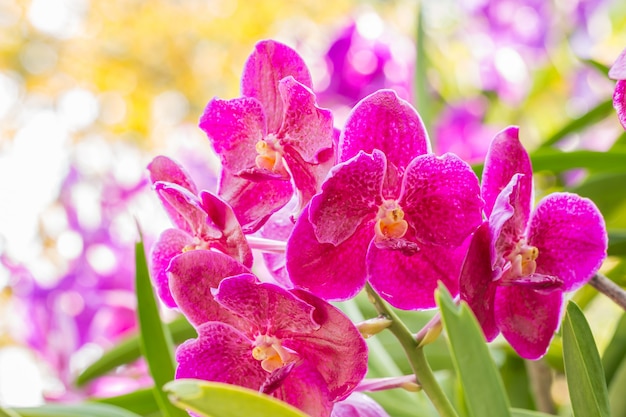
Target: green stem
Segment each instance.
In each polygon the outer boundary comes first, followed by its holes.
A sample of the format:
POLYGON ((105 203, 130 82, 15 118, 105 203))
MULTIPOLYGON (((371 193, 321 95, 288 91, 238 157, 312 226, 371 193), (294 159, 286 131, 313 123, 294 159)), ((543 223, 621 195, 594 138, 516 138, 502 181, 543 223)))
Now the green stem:
POLYGON ((419 345, 410 331, 393 310, 390 309, 371 286, 367 282, 366 289, 368 296, 379 314, 383 315, 394 322, 389 329, 400 343, 404 350, 419 383, 424 391, 431 401, 441 417, 458 417, 458 415, 437 381, 428 363, 422 348, 417 346, 419 345))

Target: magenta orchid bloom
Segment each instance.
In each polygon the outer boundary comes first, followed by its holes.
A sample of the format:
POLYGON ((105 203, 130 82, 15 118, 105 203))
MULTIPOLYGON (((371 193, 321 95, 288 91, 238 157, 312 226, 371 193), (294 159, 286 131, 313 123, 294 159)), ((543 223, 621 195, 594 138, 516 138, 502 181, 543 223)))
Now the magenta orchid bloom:
POLYGON ((177 350, 177 378, 196 378, 238 385, 272 395, 316 417, 329 416, 335 402, 343 400, 354 390, 365 375, 367 368, 367 346, 355 326, 341 311, 313 295, 301 290, 287 290, 270 283, 262 283, 243 266, 226 255, 212 251, 192 251, 173 259, 169 271, 173 296, 182 311, 198 331, 198 337, 182 344, 177 350))
POLYGON ((617 112, 619 120, 625 130, 626 128, 626 49, 624 49, 610 69, 608 77, 617 81, 613 97, 613 105, 617 112))
POLYGON ((518 127, 509 127, 495 136, 487 156, 483 176, 482 190, 486 205, 485 211, 489 219, 481 225, 472 238, 460 277, 461 298, 469 304, 481 325, 487 340, 491 342, 500 332, 522 358, 536 359, 544 355, 559 324, 564 292, 575 290, 585 284, 599 268, 606 256, 607 235, 602 215, 592 201, 570 193, 553 193, 543 198, 532 212, 532 170, 530 158, 518 139, 518 127))
POLYGON ((461 245, 480 223, 482 204, 477 177, 468 165, 453 154, 436 156, 430 152, 430 145, 423 123, 413 107, 390 90, 380 90, 361 101, 353 110, 347 121, 339 143, 339 158, 341 163, 332 169, 319 194, 315 196, 297 221, 287 245, 287 268, 295 286, 308 290, 325 299, 342 300, 355 296, 363 287, 368 279, 379 294, 395 307, 406 309, 430 308, 435 305, 433 294, 438 281, 443 281, 453 293, 458 290, 457 280, 462 258, 461 245))
POLYGON ((220 156, 222 165, 219 189, 219 195, 231 205, 245 232, 254 232, 266 221, 269 216, 287 203, 293 195, 292 181, 301 202, 301 209, 318 190, 319 186, 334 163, 334 139, 336 135, 331 111, 317 107, 310 74, 302 58, 292 49, 280 43, 270 40, 259 42, 245 64, 241 83, 242 97, 230 100, 222 100, 215 98, 209 102, 200 120, 200 127, 206 132, 216 152, 220 156))
POLYGON ((253 261, 251 250, 231 207, 216 196, 206 191, 198 192, 194 182, 180 165, 165 156, 158 156, 148 166, 152 183, 170 218, 176 227, 164 230, 152 247, 150 268, 159 297, 168 307, 175 307, 176 303, 171 295, 166 271, 173 258, 189 250, 208 249, 217 249, 231 256, 247 266, 251 266, 253 261))

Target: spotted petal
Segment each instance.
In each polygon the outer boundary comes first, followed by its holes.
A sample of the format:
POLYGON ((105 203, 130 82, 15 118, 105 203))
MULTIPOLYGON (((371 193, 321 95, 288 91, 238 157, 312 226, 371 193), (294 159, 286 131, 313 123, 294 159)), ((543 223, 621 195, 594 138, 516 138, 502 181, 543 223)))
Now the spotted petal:
POLYGON ((625 130, 626 128, 626 78, 621 80, 617 81, 613 97, 613 105, 617 112, 618 118, 625 130))
POLYGON ((519 210, 522 186, 523 187, 523 174, 515 174, 507 186, 499 194, 495 203, 489 219, 489 223, 493 238, 490 250, 492 266, 495 269, 503 266, 504 256, 511 251, 520 239, 524 236, 527 226, 527 217, 523 211, 519 210))
POLYGON ((554 193, 541 200, 532 216, 528 231, 529 244, 537 247, 539 254, 537 261, 537 273, 554 276, 563 281, 563 291, 572 291, 584 285, 600 267, 606 256, 607 246, 607 234, 603 218, 599 210, 591 200, 569 193, 554 193))
POLYGON ((244 67, 241 84, 241 91, 243 96, 252 97, 258 100, 266 111, 268 122, 268 133, 274 133, 278 132, 282 123, 283 113, 283 103, 278 88, 279 81, 289 76, 293 76, 295 80, 312 89, 311 76, 305 63, 298 53, 291 48, 281 43, 271 40, 264 40, 256 44, 254 50, 247 60, 244 67))
POLYGON ((387 157, 388 161, 396 167, 401 175, 411 160, 417 156, 430 152, 430 143, 423 122, 414 108, 407 102, 399 98, 393 90, 379 90, 360 101, 354 108, 349 116, 339 141, 339 162, 346 161, 362 151, 370 153, 375 149, 383 151, 387 157))
POLYGON ((446 154, 440 157, 432 154, 416 157, 407 168, 402 185, 402 192, 399 204, 404 211, 406 221, 414 228, 417 238, 423 242, 452 246, 459 246, 481 222, 483 201, 480 197, 478 179, 467 163, 461 160, 453 154, 446 154))
POLYGON ((150 273, 154 281, 158 296, 167 306, 172 308, 177 306, 176 302, 172 296, 169 287, 169 279, 166 272, 172 259, 183 252, 185 247, 194 243, 193 237, 184 231, 177 229, 167 229, 162 232, 157 240, 152 247, 151 252, 150 273))
POLYGON ((513 176, 518 173, 524 175, 520 181, 519 197, 514 208, 515 212, 521 217, 521 221, 526 225, 531 209, 533 188, 532 187, 532 166, 527 152, 519 140, 519 127, 513 126, 505 129, 497 134, 493 139, 486 157, 482 177, 481 193, 485 203, 485 213, 489 218, 499 194, 507 185, 513 176))

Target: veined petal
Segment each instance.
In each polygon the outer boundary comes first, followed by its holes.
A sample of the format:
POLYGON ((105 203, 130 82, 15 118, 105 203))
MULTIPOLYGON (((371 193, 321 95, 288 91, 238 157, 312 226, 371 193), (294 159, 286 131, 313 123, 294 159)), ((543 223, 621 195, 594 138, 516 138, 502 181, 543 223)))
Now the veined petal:
POLYGON ((556 276, 563 281, 563 291, 572 291, 584 285, 597 271, 606 257, 608 241, 604 220, 599 210, 591 200, 569 193, 553 193, 541 200, 537 206, 531 218, 528 231, 529 244, 538 248, 537 267, 537 273, 556 276))
POLYGON ((333 123, 333 116, 331 111, 317 107, 315 95, 310 89, 298 82, 291 76, 281 79, 278 85, 285 109, 283 121, 277 136, 282 146, 291 145, 307 163, 318 163, 317 156, 319 152, 333 147, 334 128, 333 123))
POLYGON ((219 241, 219 249, 237 260, 247 267, 252 267, 253 259, 252 252, 240 225, 232 209, 228 204, 218 197, 206 191, 202 191, 200 195, 202 206, 209 218, 213 223, 222 233, 222 237, 219 241))
POLYGON ((539 291, 523 286, 498 286, 496 290, 495 303, 495 309, 496 323, 505 338, 517 353, 524 358, 533 360, 542 357, 546 352, 555 332, 559 325, 563 295, 561 291, 539 291))
POLYGON ((331 417, 389 417, 386 411, 375 401, 367 395, 358 392, 354 392, 349 397, 342 401, 335 404, 332 412, 331 417))
POLYGON ((363 99, 354 107, 347 120, 339 141, 338 158, 339 162, 346 161, 362 151, 370 153, 375 149, 383 151, 387 157, 388 161, 398 169, 400 176, 411 160, 417 156, 430 152, 430 143, 423 122, 415 109, 407 102, 399 98, 393 90, 379 90, 363 99))
POLYGON ((176 351, 176 360, 178 364, 176 372, 176 378, 194 378, 237 385, 255 390, 259 389, 267 377, 267 372, 262 369, 260 362, 252 357, 252 341, 235 328, 227 324, 219 322, 209 322, 201 325, 197 328, 199 338, 189 340, 180 345, 176 351))
POLYGON ((494 308, 494 301, 496 286, 493 282, 494 274, 491 264, 490 250, 491 244, 491 236, 488 222, 484 222, 475 232, 471 240, 461 271, 459 282, 461 299, 467 302, 480 324, 487 341, 492 340, 500 333, 495 323, 494 308))
POLYGON ((291 76, 308 88, 312 88, 311 75, 304 61, 296 51, 281 43, 271 40, 264 40, 256 44, 254 50, 247 60, 244 67, 241 84, 241 91, 243 96, 252 97, 260 101, 268 116, 268 133, 277 133, 282 123, 283 113, 283 103, 278 88, 279 81, 286 77, 291 76))
POLYGON ((382 202, 381 189, 386 168, 385 156, 382 152, 375 150, 371 155, 361 152, 353 158, 334 167, 322 186, 322 191, 311 200, 309 211, 309 218, 319 242, 338 245, 349 239, 363 223, 375 217, 378 207, 382 202))
POLYGON ((274 396, 282 400, 303 411, 312 417, 329 417, 333 406, 332 400, 326 386, 326 383, 313 364, 304 361, 296 365, 278 389, 272 393, 274 396))
POLYGON ((399 251, 380 249, 372 241, 367 254, 367 266, 369 281, 374 289, 388 302, 394 307, 406 310, 418 310, 431 308, 436 306, 434 293, 439 281, 444 283, 454 297, 458 293, 458 279, 462 260, 466 250, 464 245, 457 248, 449 248, 441 245, 419 244, 419 250, 414 255, 408 256, 399 251))
POLYGON ((171 261, 174 257, 183 253, 185 247, 193 243, 194 241, 193 237, 184 231, 177 229, 167 229, 160 234, 158 239, 152 247, 150 257, 150 274, 153 278, 157 293, 160 299, 169 307, 174 308, 177 304, 171 294, 169 287, 169 279, 166 273, 171 261))
POLYGON ((608 74, 609 78, 616 80, 626 80, 626 48, 620 54, 614 63, 611 67, 608 74))
POLYGON ((194 195, 198 192, 195 184, 185 169, 175 161, 165 156, 160 155, 154 158, 147 167, 149 171, 151 183, 153 184, 158 181, 173 183, 178 185, 188 190, 194 195))
POLYGON ((515 209, 526 223, 530 214, 533 190, 532 185, 532 167, 528 153, 519 140, 519 127, 511 126, 498 133, 493 139, 486 157, 482 177, 481 193, 485 203, 485 214, 489 217, 500 192, 508 185, 513 175, 518 173, 524 175, 520 181, 519 198, 515 209))
POLYGON ((256 143, 263 139, 267 134, 265 113, 261 103, 253 98, 243 97, 230 100, 222 100, 215 98, 208 103, 198 125, 206 133, 212 144, 215 151, 220 157, 223 169, 234 174, 249 168, 255 167, 255 159, 258 154, 256 150, 256 143))
POLYGON ((257 278, 251 274, 242 274, 222 280, 217 290, 213 292, 213 296, 217 302, 230 311, 248 321, 253 326, 249 327, 260 333, 275 336, 281 339, 287 335, 313 332, 321 327, 313 318, 314 307, 296 297, 288 291, 274 284, 258 282, 257 278))
POLYGON ((249 272, 247 268, 229 256, 213 251, 203 250, 187 251, 173 259, 167 272, 171 293, 179 308, 192 324, 196 326, 209 321, 222 321, 227 323, 236 324, 240 322, 239 318, 219 305, 214 299, 211 290, 217 288, 222 280, 228 277, 249 272))
POLYGON ((498 196, 494 204, 493 209, 489 218, 489 225, 491 229, 492 240, 490 245, 491 263, 492 268, 502 267, 504 261, 503 256, 511 250, 524 235, 527 227, 528 218, 520 207, 521 190, 523 186, 522 180, 523 174, 514 174, 511 180, 498 196))
POLYGON ((367 371, 368 351, 367 345, 356 327, 348 317, 340 310, 310 293, 302 290, 291 290, 294 294, 314 308, 312 315, 315 322, 320 325, 319 329, 311 332, 283 336, 283 345, 294 350, 309 363, 313 365, 322 376, 328 389, 331 400, 337 401, 347 397, 363 379, 367 371))
POLYGON ((259 229, 267 220, 272 214, 280 209, 289 202, 293 194, 293 189, 290 181, 278 180, 270 180, 259 182, 253 182, 240 177, 234 176, 227 172, 223 171, 220 181, 220 187, 219 196, 231 206, 241 226, 244 233, 252 233, 259 229))
POLYGON ((456 155, 447 153, 440 157, 433 154, 419 156, 413 160, 407 169, 403 180, 401 197, 399 203, 405 214, 405 219, 414 229, 417 238, 423 242, 452 246, 458 246, 472 233, 481 222, 483 202, 480 196, 478 179, 467 163, 459 159, 456 155))
POLYGON ((295 286, 309 291, 326 300, 345 300, 353 297, 364 287, 366 279, 365 258, 368 246, 373 237, 373 222, 367 223, 360 228, 348 239, 337 246, 329 243, 319 243, 312 226, 308 219, 308 208, 303 213, 297 221, 287 245, 286 258, 286 266, 292 281, 295 286))
POLYGON ((613 105, 617 112, 618 118, 625 130, 626 128, 626 78, 621 80, 617 81, 613 97, 613 105))

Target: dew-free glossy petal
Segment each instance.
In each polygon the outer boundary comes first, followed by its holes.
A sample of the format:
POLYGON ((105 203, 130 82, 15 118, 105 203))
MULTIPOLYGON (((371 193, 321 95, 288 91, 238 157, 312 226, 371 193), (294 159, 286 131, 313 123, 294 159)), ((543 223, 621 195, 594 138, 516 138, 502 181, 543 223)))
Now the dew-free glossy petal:
POLYGON ((368 350, 365 341, 350 319, 338 309, 310 293, 300 290, 292 290, 293 294, 310 305, 314 307, 312 317, 321 327, 313 332, 288 335, 283 339, 284 346, 292 349, 313 364, 324 379, 331 399, 335 401, 345 398, 359 383, 364 377, 367 371, 368 350))
POLYGON ((461 271, 459 282, 461 300, 466 301, 480 324, 487 341, 492 340, 500 333, 495 323, 494 308, 494 300, 496 287, 493 281, 493 271, 491 265, 490 249, 491 245, 491 236, 488 223, 484 222, 476 231, 472 237, 461 271))
POLYGON ((553 193, 541 200, 537 206, 531 218, 528 231, 529 244, 538 247, 539 255, 537 259, 537 273, 556 276, 563 281, 562 291, 572 291, 584 285, 600 267, 606 256, 607 244, 607 235, 604 220, 598 209, 591 200, 569 193, 553 193))
POLYGON ((518 202, 515 210, 522 219, 527 222, 530 212, 532 201, 532 166, 527 152, 519 140, 519 127, 511 126, 498 133, 493 139, 486 157, 482 177, 481 193, 485 203, 485 214, 489 217, 499 194, 507 185, 515 173, 525 174, 521 181, 518 202))
POLYGON ((189 340, 180 345, 176 351, 176 360, 178 364, 176 372, 176 378, 195 378, 204 380, 234 384, 255 390, 258 390, 267 377, 267 372, 262 369, 260 362, 254 359, 251 353, 252 347, 252 341, 239 331, 227 324, 219 322, 210 322, 200 325, 197 329, 199 338, 189 340))
POLYGON ((234 315, 219 305, 214 299, 211 289, 216 289, 224 278, 250 272, 247 268, 229 256, 217 252, 205 250, 195 250, 186 252, 173 259, 168 270, 169 287, 176 304, 191 323, 196 326, 209 321, 222 321, 236 324, 240 322, 234 315))
POLYGON ((303 84, 308 88, 312 88, 311 76, 305 63, 298 53, 291 48, 281 43, 271 40, 264 40, 256 44, 254 50, 245 63, 241 83, 241 91, 243 96, 252 97, 260 101, 267 113, 269 133, 277 133, 281 125, 283 114, 283 103, 278 90, 278 82, 287 76, 293 76, 295 80, 303 84))
POLYGON ((394 307, 407 310, 419 310, 435 307, 434 293, 439 281, 444 283, 453 296, 458 294, 458 280, 461 264, 465 250, 463 246, 456 248, 448 248, 444 246, 428 244, 419 244, 420 250, 412 256, 407 256, 400 251, 380 249, 373 243, 369 247, 367 258, 367 264, 369 281, 374 289, 388 302, 394 307))
POLYGON ((538 291, 527 287, 511 285, 513 286, 498 286, 496 293, 494 305, 495 309, 496 323, 505 338, 519 355, 527 359, 538 359, 545 354, 559 324, 563 296, 560 290, 546 292, 538 291))
POLYGON ((626 78, 621 80, 617 81, 613 97, 613 105, 617 112, 618 118, 622 126, 626 129, 626 78))
POLYGON ((306 209, 297 221, 287 245, 286 260, 286 266, 292 281, 295 286, 309 291, 326 300, 344 300, 354 297, 363 287, 366 281, 365 258, 368 246, 373 237, 373 222, 364 225, 356 231, 353 235, 338 246, 328 243, 319 243, 308 218, 308 213, 306 209))
POLYGON ((380 90, 363 99, 357 104, 349 115, 339 141, 338 157, 339 163, 356 156, 361 150, 370 153, 375 149, 383 151, 387 157, 388 162, 392 163, 402 173, 411 160, 417 156, 430 152, 430 143, 423 122, 414 108, 407 102, 399 98, 393 90, 380 90))
POLYGON ((172 259, 176 256, 182 254, 185 247, 189 245, 193 244, 194 240, 192 236, 182 230, 176 229, 167 229, 160 234, 158 239, 152 247, 151 251, 150 274, 153 278, 157 293, 166 306, 173 308, 178 305, 172 296, 169 287, 169 279, 166 273, 172 259))
POLYGON ((459 246, 465 239, 481 223, 483 202, 480 196, 480 190, 477 177, 466 163, 453 154, 446 154, 439 156, 428 154, 415 158, 408 167, 405 173, 402 186, 402 192, 399 204, 404 211, 406 221, 415 229, 415 233, 419 241, 443 245, 459 246))
POLYGON ((309 209, 309 218, 320 243, 330 243, 337 246, 352 236, 362 223, 375 217, 378 207, 382 202, 381 191, 383 180, 386 170, 385 156, 379 151, 374 151, 371 155, 361 152, 353 158, 334 167, 323 184, 321 193, 315 196, 311 201, 309 209))

